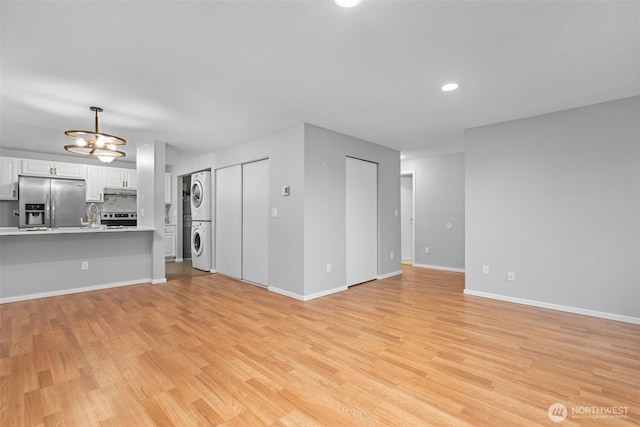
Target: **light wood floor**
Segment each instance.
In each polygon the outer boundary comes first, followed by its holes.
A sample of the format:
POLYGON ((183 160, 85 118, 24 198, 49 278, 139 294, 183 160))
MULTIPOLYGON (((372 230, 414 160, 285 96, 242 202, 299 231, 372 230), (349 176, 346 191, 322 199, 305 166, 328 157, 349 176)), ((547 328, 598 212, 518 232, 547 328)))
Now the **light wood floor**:
POLYGON ((165 276, 167 280, 172 280, 189 276, 193 276, 211 274, 211 273, 193 268, 191 260, 187 260, 182 262, 165 262, 165 276))
POLYGON ((214 274, 177 279, 161 285, 146 284, 0 305, 0 426, 185 426, 208 425, 243 426, 343 426, 352 425, 397 426, 492 425, 496 426, 575 425, 633 426, 640 424, 640 326, 522 306, 463 295, 463 274, 403 267, 404 275, 352 287, 348 291, 308 302, 301 302, 214 274), (563 403, 570 411, 575 407, 628 407, 626 418, 580 420, 569 417, 561 424, 552 423, 546 412, 552 403, 563 403))

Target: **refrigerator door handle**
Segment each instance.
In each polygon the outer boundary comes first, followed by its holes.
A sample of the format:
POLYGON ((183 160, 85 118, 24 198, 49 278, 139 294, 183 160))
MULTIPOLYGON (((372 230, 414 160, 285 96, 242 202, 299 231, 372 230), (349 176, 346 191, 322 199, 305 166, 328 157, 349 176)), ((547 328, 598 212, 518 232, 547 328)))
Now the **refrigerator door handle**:
POLYGON ((52 228, 51 225, 51 221, 50 202, 50 196, 51 195, 47 194, 45 200, 45 218, 44 225, 47 226, 47 225, 52 228))
POLYGON ((55 215, 56 213, 56 208, 55 199, 53 195, 51 195, 51 227, 52 229, 56 227, 55 221, 56 219, 55 215))

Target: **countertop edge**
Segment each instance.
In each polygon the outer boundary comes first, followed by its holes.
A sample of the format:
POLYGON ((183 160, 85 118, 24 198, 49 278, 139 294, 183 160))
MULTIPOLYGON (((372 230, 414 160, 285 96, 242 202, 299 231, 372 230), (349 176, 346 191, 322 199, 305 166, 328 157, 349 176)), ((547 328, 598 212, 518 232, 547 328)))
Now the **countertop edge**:
POLYGON ((54 229, 50 229, 39 231, 30 231, 26 229, 20 229, 16 228, 8 229, 0 229, 0 236, 16 236, 39 235, 49 235, 72 234, 82 234, 105 233, 130 232, 151 231, 157 231, 157 228, 153 227, 147 227, 140 226, 136 227, 129 227, 112 229, 96 228, 87 228, 73 227, 54 229))

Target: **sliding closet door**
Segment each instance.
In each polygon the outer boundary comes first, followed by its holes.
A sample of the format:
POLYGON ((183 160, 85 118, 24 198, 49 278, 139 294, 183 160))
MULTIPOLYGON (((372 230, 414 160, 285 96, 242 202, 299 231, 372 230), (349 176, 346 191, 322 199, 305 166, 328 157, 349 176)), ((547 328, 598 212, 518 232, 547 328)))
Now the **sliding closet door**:
POLYGON ((268 286, 268 235, 269 213, 269 164, 267 159, 242 165, 243 177, 242 189, 243 217, 242 246, 242 279, 263 286, 268 286))
POLYGON ((242 275, 242 169, 239 165, 216 170, 215 182, 216 188, 215 218, 214 216, 216 234, 215 243, 216 264, 215 268, 218 273, 240 279, 242 275))
POLYGON ((377 275, 377 242, 378 238, 377 199, 377 164, 347 157, 346 162, 346 276, 348 286, 376 279, 377 275))

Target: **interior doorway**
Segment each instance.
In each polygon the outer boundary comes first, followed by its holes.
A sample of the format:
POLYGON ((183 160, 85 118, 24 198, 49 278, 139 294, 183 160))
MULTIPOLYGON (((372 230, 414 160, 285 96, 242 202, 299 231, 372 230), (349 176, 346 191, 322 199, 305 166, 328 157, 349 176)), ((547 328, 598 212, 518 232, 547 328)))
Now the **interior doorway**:
POLYGON ((401 259, 402 263, 413 265, 415 254, 415 219, 415 194, 414 189, 415 179, 415 175, 413 171, 401 173, 401 259))

